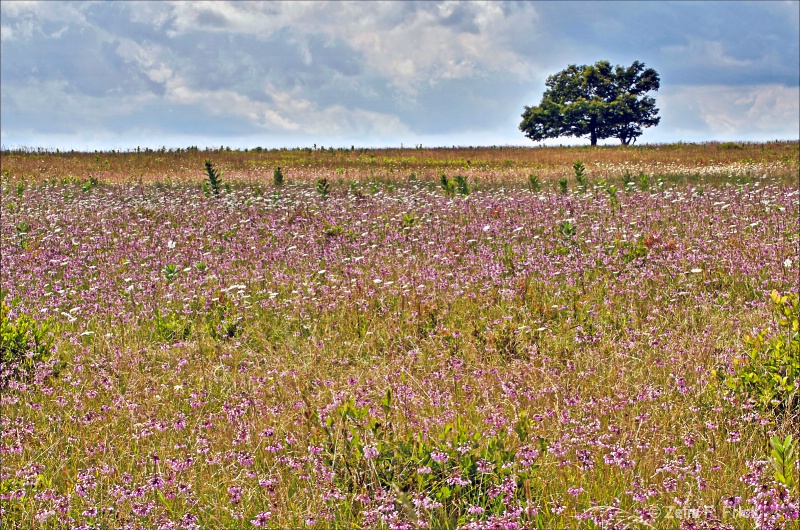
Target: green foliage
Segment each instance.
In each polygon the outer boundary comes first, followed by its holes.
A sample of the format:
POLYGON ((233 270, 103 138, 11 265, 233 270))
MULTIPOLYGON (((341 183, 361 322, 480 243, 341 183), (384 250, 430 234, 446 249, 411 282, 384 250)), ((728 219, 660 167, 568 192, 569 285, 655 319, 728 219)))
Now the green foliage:
POLYGON ((796 446, 791 435, 789 435, 783 440, 778 436, 773 436, 770 441, 771 450, 770 455, 770 462, 774 471, 774 478, 780 483, 787 487, 792 492, 796 482, 794 475, 794 471, 797 465, 797 457, 796 446))
POLYGON ((467 180, 467 177, 460 175, 456 175, 454 178, 454 182, 456 189, 460 195, 464 196, 469 195, 470 191, 467 180))
POLYGON ((15 228, 17 232, 17 237, 23 238, 31 231, 31 224, 25 221, 21 221, 16 224, 15 228))
POLYGON ((440 181, 442 188, 448 196, 453 196, 455 192, 455 182, 449 180, 446 174, 442 173, 440 177, 440 181))
POLYGON ((343 232, 345 228, 340 225, 332 225, 326 222, 323 229, 323 232, 326 238, 334 238, 339 237, 343 232))
POLYGON ((220 188, 222 184, 223 171, 216 169, 210 159, 206 159, 204 162, 205 170, 208 178, 207 183, 211 191, 215 195, 219 195, 220 188))
POLYGON ((219 301, 206 315, 206 321, 208 332, 212 339, 220 341, 226 341, 239 336, 242 332, 242 318, 236 314, 235 308, 230 301, 219 301))
POLYGON ((629 263, 647 258, 649 251, 643 240, 639 239, 638 241, 618 241, 615 246, 620 250, 623 260, 627 263, 629 263))
POLYGON ((154 321, 156 334, 159 340, 162 340, 168 343, 185 340, 189 337, 192 327, 192 323, 179 315, 178 313, 172 313, 162 316, 159 311, 156 311, 154 321))
POLYGON ((742 363, 735 360, 734 374, 722 377, 724 385, 742 398, 755 401, 762 409, 775 412, 785 412, 796 411, 800 404, 798 385, 800 381, 800 325, 798 321, 800 313, 800 296, 795 293, 782 296, 774 290, 771 295, 772 308, 777 326, 776 330, 765 329, 755 336, 745 336, 745 343, 748 348, 747 356, 742 363))
POLYGON ((276 167, 273 172, 273 181, 275 186, 282 186, 284 182, 284 176, 280 167, 276 167))
POLYGON ((598 182, 601 189, 603 189, 607 194, 609 198, 609 202, 612 207, 618 205, 619 201, 617 195, 617 188, 613 185, 609 185, 604 179, 598 182))
POLYGON ((463 523, 471 506, 480 505, 488 516, 502 514, 510 502, 526 500, 532 501, 541 496, 541 492, 533 492, 530 484, 540 466, 540 459, 547 449, 547 442, 541 437, 533 438, 529 433, 534 424, 523 411, 510 434, 503 430, 489 437, 480 430, 473 432, 459 420, 445 425, 439 433, 424 437, 415 432, 398 430, 392 419, 394 406, 392 392, 389 388, 380 402, 380 408, 372 412, 369 408, 356 405, 354 397, 340 405, 322 421, 313 410, 309 416, 312 430, 319 432, 316 443, 323 448, 322 456, 325 465, 339 469, 334 478, 341 490, 357 494, 381 489, 396 492, 397 501, 412 520, 416 519, 409 492, 414 492, 428 497, 441 505, 438 510, 429 512, 431 528, 453 528, 463 523), (513 486, 513 492, 505 495, 490 495, 489 491, 496 491, 504 484, 513 486))
POLYGON ((744 147, 741 144, 733 142, 725 142, 718 145, 718 149, 723 150, 729 150, 733 149, 736 150, 740 150, 744 147))
POLYGON ((577 227, 568 220, 559 223, 558 231, 561 235, 564 240, 571 242, 577 231, 577 227))
POLYGON ((329 184, 327 178, 322 178, 317 181, 316 187, 317 191, 323 200, 327 199, 330 193, 330 189, 329 184))
POLYGON ((587 184, 585 173, 585 166, 579 159, 573 163, 573 168, 579 191, 585 191, 587 184))
POLYGON ((528 189, 532 192, 536 192, 540 191, 541 187, 540 179, 539 179, 538 175, 530 174, 528 177, 528 189))
POLYGON ((568 192, 568 181, 566 177, 562 177, 559 181, 558 180, 559 184, 560 193, 565 194, 569 193, 568 192))
POLYGON ((177 266, 173 264, 167 264, 162 271, 162 272, 167 283, 172 283, 179 274, 179 270, 177 266))
POLYGON ((25 380, 30 376, 38 363, 49 360, 53 352, 53 342, 47 326, 38 322, 24 314, 12 321, 9 317, 10 309, 4 302, 0 302, 0 389, 5 388, 11 380, 25 380))
POLYGON ((81 185, 82 192, 86 193, 90 191, 95 187, 99 185, 99 182, 97 178, 93 176, 90 176, 88 180, 81 185))
POLYGON ((643 171, 640 171, 638 179, 638 185, 641 191, 645 191, 649 190, 650 186, 649 178, 648 177, 643 171))
POLYGON ((628 145, 640 136, 643 128, 657 125, 660 121, 654 99, 644 94, 660 89, 660 80, 656 71, 637 61, 627 68, 620 66, 612 67, 608 61, 599 61, 593 65, 571 65, 566 69, 548 78, 546 84, 547 88, 539 106, 525 108, 519 128, 530 139, 536 141, 564 136, 589 137, 592 146, 596 145, 599 139, 618 138, 623 145, 628 145))
POLYGON ((403 213, 403 217, 401 223, 402 229, 409 229, 413 227, 416 222, 416 219, 413 214, 407 213, 403 213))
POLYGON ((628 191, 632 190, 635 185, 634 179, 629 170, 626 170, 623 176, 623 183, 626 191, 628 191))

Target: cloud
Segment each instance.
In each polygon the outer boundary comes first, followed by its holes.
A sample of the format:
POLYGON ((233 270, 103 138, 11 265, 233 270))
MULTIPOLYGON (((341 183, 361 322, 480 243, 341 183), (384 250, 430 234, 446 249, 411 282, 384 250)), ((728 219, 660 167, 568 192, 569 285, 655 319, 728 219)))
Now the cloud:
POLYGON ((778 138, 797 138, 800 133, 800 88, 771 84, 769 85, 733 86, 709 85, 680 87, 666 90, 660 101, 663 117, 662 126, 675 132, 682 131, 686 135, 700 136, 691 139, 696 140, 700 138, 718 140, 732 139, 747 140, 766 140, 778 138))
POLYGON ((441 142, 446 145, 462 143, 527 143, 517 128, 523 105, 537 105, 547 76, 575 63, 584 65, 604 58, 621 65, 640 59, 660 73, 663 90, 656 95, 662 114, 662 126, 646 131, 643 141, 751 134, 797 137, 797 88, 800 84, 798 2, 677 3, 667 2, 272 2, 164 2, 2 2, 0 27, 3 118, 0 133, 5 143, 47 134, 82 134, 88 138, 96 130, 115 138, 184 138, 216 136, 264 145, 289 141, 324 144, 441 142))
POLYGON ((329 43, 342 44, 360 55, 366 69, 384 77, 390 86, 407 95, 412 95, 442 79, 462 79, 483 76, 492 71, 510 71, 523 76, 530 69, 527 60, 513 49, 514 37, 531 28, 537 22, 534 5, 517 10, 495 2, 404 3, 400 2, 293 2, 269 4, 215 2, 178 4, 173 9, 167 34, 173 37, 193 35, 203 32, 256 37, 262 41, 271 41, 279 37, 284 38, 300 52, 303 64, 309 65, 321 59, 310 44, 315 39, 324 38, 329 43))

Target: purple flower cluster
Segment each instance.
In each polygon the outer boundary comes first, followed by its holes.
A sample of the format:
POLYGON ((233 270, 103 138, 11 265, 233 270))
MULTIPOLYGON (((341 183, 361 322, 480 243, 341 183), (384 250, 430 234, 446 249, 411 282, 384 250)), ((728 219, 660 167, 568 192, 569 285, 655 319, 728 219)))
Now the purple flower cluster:
POLYGON ((752 461, 766 457, 752 440, 775 425, 737 398, 714 388, 712 370, 730 371, 737 362, 738 337, 764 325, 766 292, 798 290, 798 192, 761 179, 745 186, 667 187, 649 192, 619 192, 613 205, 602 191, 563 195, 475 186, 470 196, 451 198, 423 182, 405 183, 392 190, 334 189, 325 202, 307 185, 287 185, 272 196, 246 185, 211 200, 193 186, 103 185, 86 194, 58 184, 27 187, 22 198, 3 193, 0 244, 3 274, 0 287, 14 319, 23 313, 52 324, 63 369, 53 378, 54 363, 0 393, 0 517, 19 526, 165 528, 325 526, 343 521, 366 528, 421 528, 514 529, 567 526, 591 519, 599 528, 662 524, 666 505, 701 511, 704 515, 680 520, 680 528, 728 528, 722 507, 762 528, 787 528, 798 520, 798 500, 752 461))

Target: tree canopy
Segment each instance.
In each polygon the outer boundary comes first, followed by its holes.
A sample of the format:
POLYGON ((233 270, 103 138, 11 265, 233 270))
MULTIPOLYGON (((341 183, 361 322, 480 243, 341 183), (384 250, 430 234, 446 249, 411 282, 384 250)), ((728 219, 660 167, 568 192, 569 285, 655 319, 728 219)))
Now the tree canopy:
POLYGON ((618 66, 612 67, 608 61, 599 61, 593 65, 571 65, 561 72, 548 77, 546 84, 547 88, 538 107, 526 107, 519 128, 529 138, 534 141, 565 136, 588 137, 592 146, 596 145, 599 139, 618 138, 623 145, 628 145, 641 136, 643 128, 657 125, 660 120, 654 99, 645 94, 660 89, 660 80, 657 72, 637 60, 629 67, 618 66))

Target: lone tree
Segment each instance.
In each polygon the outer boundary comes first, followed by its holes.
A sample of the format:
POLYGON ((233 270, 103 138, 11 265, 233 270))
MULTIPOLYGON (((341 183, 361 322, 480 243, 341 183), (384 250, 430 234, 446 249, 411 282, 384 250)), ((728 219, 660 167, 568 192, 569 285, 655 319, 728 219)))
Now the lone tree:
POLYGON ((571 65, 566 69, 549 77, 546 82, 547 89, 539 106, 525 108, 519 128, 529 138, 534 141, 565 136, 589 137, 592 147, 597 144, 598 139, 618 138, 623 145, 634 143, 641 134, 643 128, 657 125, 660 120, 654 99, 645 94, 650 91, 657 91, 661 85, 657 71, 636 60, 630 67, 613 66, 607 61, 599 61, 593 65, 571 65))

